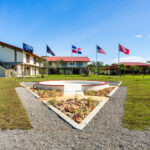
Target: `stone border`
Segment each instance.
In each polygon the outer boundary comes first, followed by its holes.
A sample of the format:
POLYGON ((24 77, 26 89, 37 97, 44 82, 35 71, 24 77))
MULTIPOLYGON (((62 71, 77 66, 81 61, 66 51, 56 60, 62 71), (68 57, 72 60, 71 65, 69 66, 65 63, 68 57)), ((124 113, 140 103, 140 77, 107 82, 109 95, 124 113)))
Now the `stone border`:
POLYGON ((59 110, 55 107, 49 104, 47 104, 49 103, 45 101, 41 101, 52 110, 63 119, 66 121, 75 128, 79 130, 82 130, 94 117, 100 110, 108 100, 106 99, 105 99, 101 101, 98 106, 95 107, 97 108, 93 108, 95 109, 91 112, 90 113, 82 122, 82 123, 79 124, 74 121, 74 120, 70 118, 65 114, 59 110))
MULTIPOLYGON (((91 121, 100 110, 105 104, 108 100, 109 99, 105 99, 101 101, 92 111, 92 113, 91 111, 82 122, 82 123, 79 124, 72 119, 70 118, 65 114, 59 110, 55 107, 47 103, 49 102, 46 101, 42 101, 42 103, 43 103, 49 108, 52 110, 59 116, 67 122, 76 129, 81 130, 91 121)), ((108 97, 112 97, 112 96, 117 90, 121 84, 123 82, 119 81, 121 82, 117 85, 119 86, 111 86, 109 87, 114 87, 116 88, 112 90, 111 93, 108 94, 108 97)), ((39 96, 26 87, 23 83, 20 83, 23 87, 37 98, 40 98, 40 96, 39 96)))
POLYGON ((109 86, 111 87, 115 87, 108 95, 108 97, 112 97, 113 94, 117 91, 119 87, 122 83, 122 81, 118 81, 121 82, 117 85, 119 86, 109 86))
POLYGON ((23 83, 24 82, 20 83, 27 91, 34 95, 34 98, 35 96, 38 100, 40 97, 40 96, 36 94, 25 86, 23 83))

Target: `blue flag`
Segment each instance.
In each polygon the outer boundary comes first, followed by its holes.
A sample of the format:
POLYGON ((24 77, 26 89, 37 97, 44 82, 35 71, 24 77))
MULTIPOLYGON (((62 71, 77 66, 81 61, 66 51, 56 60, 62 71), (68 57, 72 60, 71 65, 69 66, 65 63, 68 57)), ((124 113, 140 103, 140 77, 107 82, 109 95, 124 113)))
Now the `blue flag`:
POLYGON ((23 44, 23 50, 29 52, 29 53, 33 53, 33 47, 28 45, 24 43, 23 44))

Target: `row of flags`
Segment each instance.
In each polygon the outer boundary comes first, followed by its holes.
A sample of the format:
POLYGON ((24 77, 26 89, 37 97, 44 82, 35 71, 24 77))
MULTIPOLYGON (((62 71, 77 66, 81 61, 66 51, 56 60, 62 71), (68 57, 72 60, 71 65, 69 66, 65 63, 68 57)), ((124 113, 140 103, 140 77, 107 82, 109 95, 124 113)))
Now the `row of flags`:
MULTIPOLYGON (((119 45, 119 52, 122 52, 127 55, 129 54, 130 50, 120 44, 119 45)), ((33 47, 28 45, 24 43, 23 44, 23 50, 28 52, 33 53, 33 47)), ((72 46, 72 53, 81 54, 82 54, 82 49, 77 47, 73 45, 72 46)), ((106 53, 101 47, 97 45, 96 48, 96 52, 99 53, 106 55, 106 53)), ((52 55, 53 56, 55 56, 55 53, 51 50, 49 46, 47 44, 46 48, 46 52, 52 55)))

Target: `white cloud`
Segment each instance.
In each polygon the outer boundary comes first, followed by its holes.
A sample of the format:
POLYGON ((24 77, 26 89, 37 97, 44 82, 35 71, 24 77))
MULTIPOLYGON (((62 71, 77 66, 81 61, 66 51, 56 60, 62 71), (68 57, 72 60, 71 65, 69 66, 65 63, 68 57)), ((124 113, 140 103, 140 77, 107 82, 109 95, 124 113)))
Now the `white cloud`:
MULTIPOLYGON (((147 59, 137 56, 129 56, 125 57, 120 57, 120 62, 144 62, 144 64, 147 60, 147 59)), ((112 63, 118 63, 118 58, 117 58, 113 60, 112 63)))
POLYGON ((141 38, 143 36, 141 34, 137 34, 136 36, 135 34, 135 38, 141 38))

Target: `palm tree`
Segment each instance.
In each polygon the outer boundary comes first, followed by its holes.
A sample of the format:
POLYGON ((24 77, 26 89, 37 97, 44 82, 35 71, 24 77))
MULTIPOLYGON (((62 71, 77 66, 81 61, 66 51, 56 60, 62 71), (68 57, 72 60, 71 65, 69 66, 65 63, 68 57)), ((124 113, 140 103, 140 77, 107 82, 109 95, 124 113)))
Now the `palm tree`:
POLYGON ((130 69, 133 73, 133 77, 134 79, 134 74, 137 69, 137 66, 133 65, 129 67, 131 68, 130 69))
POLYGON ((58 75, 60 72, 60 68, 64 62, 63 60, 57 60, 55 63, 56 71, 58 75))
POLYGON ((150 67, 149 65, 147 69, 148 73, 150 73, 150 67))
POLYGON ((89 70, 92 74, 95 73, 96 65, 96 64, 93 60, 92 63, 88 65, 89 70))
POLYGON ((126 66, 124 64, 120 64, 120 70, 124 72, 125 75, 126 66))
POLYGON ((102 61, 97 61, 97 67, 96 69, 99 75, 100 72, 100 68, 102 67, 103 63, 102 61))

